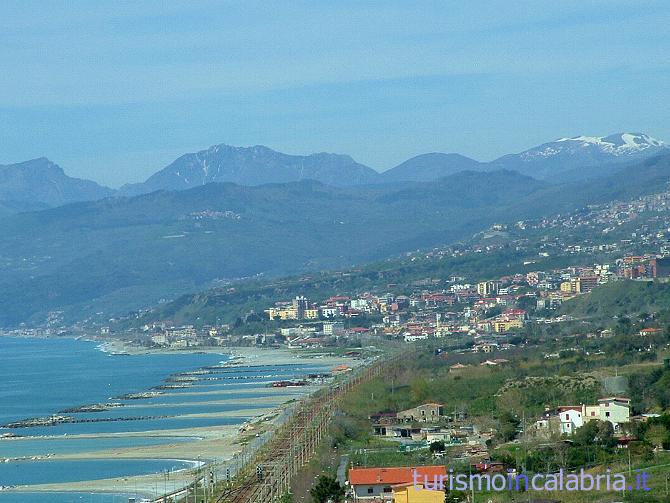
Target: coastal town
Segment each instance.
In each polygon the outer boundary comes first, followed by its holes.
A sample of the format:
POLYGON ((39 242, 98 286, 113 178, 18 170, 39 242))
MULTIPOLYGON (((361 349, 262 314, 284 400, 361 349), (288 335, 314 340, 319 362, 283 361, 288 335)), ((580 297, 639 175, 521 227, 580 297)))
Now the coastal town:
MULTIPOLYGON (((527 345, 527 329, 533 325, 549 325, 571 322, 572 316, 557 314, 564 303, 583 296, 604 285, 625 281, 664 282, 670 277, 670 258, 649 253, 623 256, 610 263, 530 272, 495 278, 470 284, 462 277, 454 277, 445 282, 424 281, 408 294, 393 293, 331 296, 319 301, 300 296, 275 303, 263 312, 269 327, 264 334, 241 335, 226 327, 164 326, 158 325, 143 327, 149 347, 173 351, 244 345, 261 348, 275 348, 331 354, 342 348, 339 354, 354 361, 370 354, 370 348, 393 344, 414 346, 432 341, 436 359, 443 359, 448 374, 453 379, 475 372, 502 372, 518 364, 519 352, 527 345), (455 341, 459 341, 457 349, 445 349, 455 341)), ((480 474, 508 473, 511 465, 494 449, 501 441, 501 426, 488 423, 457 404, 425 402, 404 410, 381 408, 367 416, 367 434, 373 446, 351 452, 348 470, 342 471, 339 481, 346 490, 346 502, 444 502, 444 492, 416 486, 414 476, 447 475, 444 459, 480 474), (401 457, 376 465, 373 460, 400 451, 413 465, 404 465, 401 457)), ((571 438, 589 423, 609 425, 614 449, 625 449, 639 441, 636 426, 660 415, 643 410, 633 411, 630 397, 614 395, 600 396, 591 403, 559 403, 516 423, 518 429, 508 439, 526 442, 554 443, 571 438)), ((349 365, 337 365, 329 374, 307 376, 294 380, 278 380, 269 384, 274 387, 297 387, 352 371, 349 365)), ((651 318, 639 331, 638 338, 649 341, 649 351, 664 330, 651 318)), ((603 340, 615 336, 611 327, 588 333, 586 337, 603 340)), ((543 353, 544 360, 561 359, 562 351, 543 353)), ((71 419, 46 418, 54 423, 71 419)), ((169 385, 187 386, 192 382, 180 382, 169 385)))
MULTIPOLYGON (((346 345, 361 339, 371 342, 378 338, 409 343, 431 338, 462 337, 471 340, 472 350, 489 353, 495 348, 506 349, 513 346, 514 335, 523 332, 525 325, 540 323, 551 324, 570 320, 570 316, 555 316, 557 309, 565 302, 590 292, 596 287, 621 280, 664 281, 670 278, 670 257, 650 253, 641 255, 628 255, 615 259, 613 263, 578 266, 506 276, 471 284, 462 277, 455 276, 446 280, 429 279, 413 282, 413 293, 401 294, 389 292, 378 294, 367 292, 355 297, 344 295, 332 296, 317 302, 302 296, 277 302, 265 310, 264 316, 271 323, 265 333, 238 335, 231 326, 168 326, 164 323, 144 326, 141 331, 148 334, 152 346, 174 349, 194 348, 202 346, 251 345, 296 348, 321 348, 336 345, 340 340, 346 345)), ((605 328, 598 336, 608 336, 605 328)), ((102 335, 109 335, 108 329, 102 329, 102 335)))
MULTIPOLYGON (((633 362, 652 362, 670 354, 663 319, 651 310, 623 326, 624 318, 600 320, 569 308, 602 292, 635 285, 665 286, 670 280, 670 195, 669 191, 624 202, 617 201, 552 218, 494 225, 465 243, 406 254, 400 261, 401 267, 418 268, 448 260, 473 260, 512 252, 521 258, 513 270, 503 275, 482 275, 483 268, 453 269, 450 275, 411 275, 398 281, 377 281, 375 288, 346 290, 323 296, 300 294, 266 303, 261 309, 248 311, 234 323, 172 324, 169 319, 127 324, 128 320, 144 320, 151 311, 93 324, 66 325, 60 312, 52 312, 44 325, 3 331, 3 335, 50 337, 77 336, 95 340, 112 353, 145 351, 171 353, 249 350, 289 352, 299 358, 330 358, 334 363, 320 370, 286 377, 267 373, 264 386, 277 390, 299 389, 303 397, 319 388, 337 389, 385 354, 404 355, 417 350, 428 357, 429 370, 419 368, 392 378, 391 386, 372 393, 366 407, 342 412, 357 416, 356 433, 337 459, 337 481, 347 501, 420 503, 444 501, 444 492, 416 486, 415 477, 445 476, 449 465, 477 474, 520 473, 518 445, 550 445, 560 453, 563 446, 579 452, 579 438, 596 429, 607 436, 602 455, 618 459, 621 452, 645 442, 646 431, 663 419, 661 408, 639 400, 619 377, 559 376, 559 369, 567 360, 605 367, 610 358, 619 358, 607 346, 622 337, 636 348, 633 362), (432 390, 412 376, 416 371, 449 387, 459 382, 489 382, 494 397, 496 412, 486 413, 467 401, 432 390), (545 378, 521 370, 531 358, 537 369, 552 369, 545 378), (404 383, 404 401, 393 401, 395 379, 404 383), (528 403, 524 395, 539 397, 528 403)), ((76 407, 48 417, 32 418, 6 425, 14 429, 109 421, 105 419, 72 417, 80 413, 108 412, 119 405, 111 402, 76 407)), ((193 374, 178 374, 151 390, 118 399, 151 399, 189 387, 221 370, 213 366, 193 374)), ((159 416, 113 419, 156 420, 159 416)))
POLYGON ((95 2, 0 2, 0 99, 0 503, 670 503, 670 129, 667 113, 670 96, 670 2, 621 0, 500 2, 260 2, 219 1, 95 2))

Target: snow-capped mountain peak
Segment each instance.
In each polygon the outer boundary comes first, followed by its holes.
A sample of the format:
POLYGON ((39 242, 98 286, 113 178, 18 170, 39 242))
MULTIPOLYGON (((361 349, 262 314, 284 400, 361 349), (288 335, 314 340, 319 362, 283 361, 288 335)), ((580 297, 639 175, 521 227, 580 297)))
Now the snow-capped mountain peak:
POLYGON ((576 146, 584 148, 592 146, 597 148, 603 152, 615 156, 627 155, 640 153, 651 148, 660 148, 666 146, 663 142, 643 133, 618 133, 603 137, 580 136, 569 138, 564 138, 558 139, 555 143, 560 143, 571 144, 571 147, 576 146))
POLYGON ((626 163, 654 156, 668 151, 668 147, 665 143, 646 134, 625 132, 602 136, 579 136, 563 138, 537 146, 517 154, 506 155, 490 163, 497 168, 510 169, 540 179, 557 179, 561 173, 571 172, 570 176, 576 179, 585 176, 594 176, 598 173, 604 173, 626 163))

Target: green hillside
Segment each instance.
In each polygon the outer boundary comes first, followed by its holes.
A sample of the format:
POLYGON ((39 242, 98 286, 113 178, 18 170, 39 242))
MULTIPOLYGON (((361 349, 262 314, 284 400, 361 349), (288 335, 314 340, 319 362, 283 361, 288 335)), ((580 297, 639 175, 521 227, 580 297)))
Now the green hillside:
POLYGON ((212 184, 182 192, 157 192, 142 196, 74 204, 42 212, 22 214, 0 220, 0 258, 0 326, 44 316, 48 310, 63 309, 79 316, 100 311, 117 312, 155 304, 159 299, 205 288, 214 282, 258 275, 278 275, 309 270, 325 270, 386 257, 410 250, 459 240, 503 217, 508 203, 543 187, 541 183, 514 173, 504 172, 491 175, 471 174, 414 190, 389 187, 334 188, 311 182, 245 187, 229 184, 212 184), (501 193, 491 193, 481 176, 506 189, 501 193))
POLYGON ((157 192, 131 198, 111 198, 94 202, 78 203, 38 212, 18 214, 0 220, 0 326, 9 326, 26 321, 42 322, 49 311, 62 309, 69 320, 85 318, 93 314, 116 315, 242 278, 269 277, 342 268, 399 255, 404 252, 451 243, 468 237, 496 222, 506 222, 549 215, 620 196, 632 197, 664 188, 660 181, 670 179, 670 156, 629 170, 635 170, 634 183, 626 173, 589 183, 555 186, 509 171, 489 172, 463 172, 435 182, 337 188, 310 181, 249 187, 226 184, 211 184, 181 192, 157 192))
POLYGON ((664 313, 670 309, 670 283, 664 283, 647 281, 621 280, 597 287, 591 292, 566 302, 561 307, 558 314, 566 314, 581 318, 584 317, 599 320, 611 320, 615 318, 634 317, 644 314, 664 313))

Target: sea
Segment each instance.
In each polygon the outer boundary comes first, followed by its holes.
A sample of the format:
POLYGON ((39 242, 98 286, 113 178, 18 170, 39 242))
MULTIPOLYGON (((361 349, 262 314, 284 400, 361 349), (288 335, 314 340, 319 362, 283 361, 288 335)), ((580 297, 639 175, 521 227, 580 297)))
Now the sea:
MULTIPOLYGON (((324 370, 305 365, 249 367, 232 367, 226 372, 190 383, 187 388, 166 389, 165 385, 174 384, 173 380, 165 381, 170 375, 216 366, 229 360, 227 354, 177 352, 125 355, 107 353, 97 342, 67 338, 26 338, 0 337, 0 436, 19 435, 21 440, 0 439, 0 503, 26 502, 45 503, 84 502, 114 503, 142 497, 123 491, 113 494, 75 493, 21 493, 12 491, 12 486, 82 481, 169 472, 194 466, 195 460, 159 459, 108 459, 65 460, 49 459, 52 455, 102 451, 108 449, 191 441, 197 439, 174 436, 142 436, 142 432, 157 430, 169 435, 169 431, 192 427, 242 424, 253 417, 253 399, 248 406, 238 404, 247 394, 251 387, 263 387, 273 380, 293 378, 303 373, 324 370), (44 418, 55 414, 71 417, 77 421, 52 425, 12 428, 5 426, 30 418, 44 418), (99 412, 62 412, 73 407, 112 402, 124 405, 99 412), (186 414, 238 410, 237 417, 184 417, 186 414), (210 400, 234 398, 239 402, 235 405, 203 403, 203 397, 189 392, 206 391, 210 400), (151 391, 160 388, 159 395, 141 399, 128 399, 127 395, 151 391), (133 437, 115 435, 134 431, 133 437), (248 417, 243 412, 247 406, 250 410, 248 417), (225 397, 216 397, 217 392, 225 393, 225 397)), ((271 396, 272 389, 268 387, 267 396, 271 396)))

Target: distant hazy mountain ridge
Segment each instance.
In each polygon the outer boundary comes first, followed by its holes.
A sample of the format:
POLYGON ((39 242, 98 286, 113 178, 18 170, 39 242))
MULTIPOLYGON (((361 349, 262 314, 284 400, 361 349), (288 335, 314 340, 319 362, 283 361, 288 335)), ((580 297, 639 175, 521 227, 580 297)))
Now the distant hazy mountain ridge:
POLYGON ((406 183, 411 182, 430 182, 465 171, 488 172, 498 170, 508 170, 552 183, 585 180, 609 175, 624 168, 628 164, 649 158, 670 150, 666 144, 643 133, 620 133, 602 137, 580 136, 560 139, 514 154, 508 154, 490 162, 482 162, 454 153, 430 153, 418 155, 386 171, 380 173, 356 161, 348 155, 325 153, 305 155, 291 155, 278 152, 264 146, 238 147, 222 144, 194 153, 185 154, 151 176, 145 182, 126 185, 117 191, 101 186, 94 182, 68 177, 59 166, 45 158, 0 167, 0 215, 57 206, 73 202, 101 199, 112 195, 131 196, 149 193, 159 190, 181 191, 213 183, 232 183, 243 186, 255 186, 273 183, 279 184, 311 180, 335 187, 406 183))
POLYGON ((458 154, 430 153, 416 156, 411 158, 397 166, 380 174, 380 180, 390 182, 405 181, 433 181, 443 177, 451 175, 461 171, 470 170, 482 170, 486 164, 458 154))
POLYGON ((249 187, 230 183, 210 183, 186 190, 158 191, 139 196, 110 198, 3 217, 0 222, 0 326, 11 326, 28 321, 42 322, 49 311, 58 310, 78 319, 101 312, 111 315, 142 307, 183 293, 197 291, 222 280, 254 276, 327 270, 389 257, 408 251, 450 243, 488 228, 492 223, 532 219, 614 200, 625 200, 666 188, 670 177, 670 154, 640 161, 602 178, 585 182, 552 184, 508 170, 489 172, 468 170, 434 181, 334 187, 309 180, 249 187))
POLYGON ((48 206, 57 206, 73 202, 102 199, 113 194, 113 190, 99 185, 92 181, 73 178, 66 175, 61 167, 45 158, 39 158, 19 163, 8 165, 0 165, 0 206, 10 206, 21 210, 32 209, 48 206))
MULTIPOLYGON (((653 156, 669 149, 663 142, 642 133, 619 133, 603 137, 580 136, 571 138, 563 138, 538 146, 517 154, 508 154, 489 163, 489 167, 509 169, 537 178, 551 181, 554 177, 561 179, 562 174, 576 169, 595 168, 597 174, 601 174, 597 168, 609 167, 611 172, 617 169, 620 165, 653 156)), ((589 171, 583 171, 581 177, 586 178, 590 177, 589 171)), ((570 178, 580 178, 580 176, 573 176, 570 178)))
POLYGON ((560 142, 576 142, 583 148, 593 145, 598 147, 601 151, 616 156, 635 154, 641 153, 652 149, 666 147, 666 145, 661 141, 642 133, 622 133, 612 135, 605 137, 587 137, 583 136, 572 138, 564 138, 557 141, 560 142))
POLYGON ((378 175, 376 171, 353 160, 350 156, 326 153, 320 153, 304 156, 284 154, 263 146, 245 147, 235 147, 221 144, 199 152, 183 155, 168 166, 153 175, 143 183, 128 185, 120 189, 123 195, 132 195, 160 190, 183 190, 214 182, 229 182, 241 185, 252 186, 270 183, 285 183, 311 179, 328 185, 339 186, 360 185, 376 182, 378 175))

